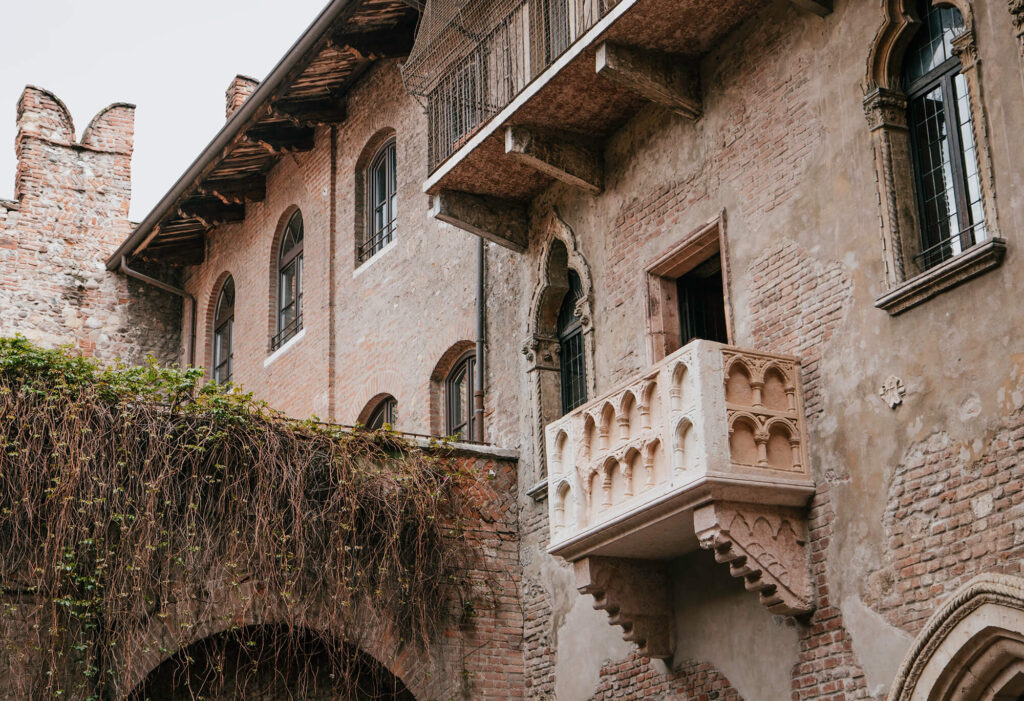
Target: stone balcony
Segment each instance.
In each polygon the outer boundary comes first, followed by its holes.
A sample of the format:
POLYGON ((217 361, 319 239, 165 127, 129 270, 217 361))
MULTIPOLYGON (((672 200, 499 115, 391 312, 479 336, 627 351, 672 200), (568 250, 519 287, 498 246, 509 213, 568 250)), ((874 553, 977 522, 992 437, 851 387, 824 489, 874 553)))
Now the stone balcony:
POLYGON ((711 550, 774 614, 799 615, 813 610, 806 550, 806 505, 814 490, 807 453, 799 362, 796 358, 747 350, 706 341, 694 341, 605 395, 548 425, 546 431, 551 534, 549 552, 574 563, 580 592, 594 594, 597 608, 606 609, 645 655, 671 657, 673 628, 666 561, 701 548, 711 550))

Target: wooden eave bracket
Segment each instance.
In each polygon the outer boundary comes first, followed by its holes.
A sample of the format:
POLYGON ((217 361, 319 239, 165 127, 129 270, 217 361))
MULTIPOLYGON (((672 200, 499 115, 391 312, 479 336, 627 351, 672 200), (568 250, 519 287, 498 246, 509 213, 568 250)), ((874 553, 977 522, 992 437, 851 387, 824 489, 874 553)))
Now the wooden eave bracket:
POLYGON ((670 580, 664 562, 606 557, 588 557, 573 563, 577 589, 581 594, 594 596, 594 608, 609 613, 609 623, 622 627, 624 640, 637 644, 641 655, 652 658, 671 659, 674 653, 674 618, 672 609, 670 580))
POLYGON ((598 75, 634 92, 644 98, 664 106, 682 116, 695 121, 702 115, 699 75, 693 60, 685 56, 653 51, 607 42, 598 45, 596 56, 596 71, 598 75))
POLYGON ((220 224, 243 221, 245 217, 245 204, 227 204, 215 197, 194 197, 183 201, 178 208, 178 212, 182 218, 188 218, 195 219, 202 223, 204 227, 210 228, 220 224))
POLYGON ((330 96, 308 100, 280 100, 274 103, 271 109, 271 113, 276 116, 289 121, 296 126, 303 127, 338 124, 344 122, 347 118, 347 102, 342 98, 330 96))
POLYGON ((592 194, 599 194, 603 188, 603 166, 601 153, 597 146, 572 136, 543 132, 530 128, 518 126, 508 126, 505 133, 505 151, 507 155, 532 167, 542 173, 592 194))
POLYGON ((336 32, 330 39, 331 44, 339 48, 346 48, 355 52, 365 59, 370 60, 401 58, 408 57, 414 42, 416 25, 415 21, 404 21, 393 27, 365 32, 336 32))
POLYGON ((701 548, 712 551, 717 562, 729 565, 731 576, 742 579, 747 590, 757 592, 761 603, 776 615, 804 615, 814 610, 807 543, 806 520, 802 510, 794 508, 731 502, 714 502, 694 510, 694 526, 701 548))
POLYGON ((451 190, 444 190, 433 196, 430 213, 434 218, 518 252, 525 251, 528 241, 529 219, 526 205, 514 201, 451 190))
POLYGON ((246 200, 257 202, 263 201, 266 196, 266 175, 258 174, 235 179, 212 179, 201 183, 199 189, 201 193, 210 197, 215 197, 225 204, 244 204, 246 200))
POLYGON ((803 10, 807 11, 822 17, 826 16, 833 11, 833 0, 791 0, 792 4, 803 10))
POLYGON ((257 125, 251 128, 245 133, 245 137, 250 141, 262 146, 275 155, 292 152, 305 152, 313 149, 315 142, 315 130, 311 127, 300 127, 293 124, 279 124, 257 125))

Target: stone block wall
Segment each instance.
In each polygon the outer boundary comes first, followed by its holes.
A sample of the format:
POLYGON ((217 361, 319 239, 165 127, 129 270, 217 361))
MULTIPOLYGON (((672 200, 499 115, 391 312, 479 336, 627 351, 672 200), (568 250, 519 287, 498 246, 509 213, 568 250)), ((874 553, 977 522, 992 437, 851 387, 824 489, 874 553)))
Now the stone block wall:
POLYGON ((182 300, 105 270, 106 259, 129 234, 130 168, 133 145, 134 106, 118 103, 101 110, 76 141, 74 126, 66 107, 53 94, 30 85, 18 102, 17 167, 14 201, 0 201, 0 268, 0 335, 22 334, 47 346, 70 344, 83 354, 107 361, 140 362, 149 354, 165 365, 177 362, 182 300))

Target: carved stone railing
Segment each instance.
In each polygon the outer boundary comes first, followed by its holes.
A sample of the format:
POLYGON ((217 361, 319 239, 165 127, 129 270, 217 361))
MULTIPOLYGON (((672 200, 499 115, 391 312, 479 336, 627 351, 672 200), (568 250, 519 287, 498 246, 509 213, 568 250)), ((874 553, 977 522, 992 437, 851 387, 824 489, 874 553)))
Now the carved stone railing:
POLYGON ((575 563, 579 591, 595 594, 596 607, 605 609, 647 656, 672 656, 670 598, 667 591, 654 596, 648 589, 668 585, 664 562, 699 548, 709 549, 775 614, 798 615, 813 609, 806 549, 805 506, 814 489, 807 454, 799 362, 796 358, 739 349, 707 341, 694 341, 614 390, 546 426, 551 543, 548 552, 575 563))

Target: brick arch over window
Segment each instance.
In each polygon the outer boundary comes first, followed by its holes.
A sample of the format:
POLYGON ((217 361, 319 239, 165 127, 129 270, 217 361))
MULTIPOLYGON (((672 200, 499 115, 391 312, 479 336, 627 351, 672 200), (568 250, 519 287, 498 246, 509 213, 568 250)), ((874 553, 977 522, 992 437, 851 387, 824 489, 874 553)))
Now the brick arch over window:
POLYGON ((898 672, 887 701, 1014 701, 1024 695, 1024 579, 1011 575, 985 574, 970 581, 930 618, 913 643, 898 672))
POLYGON ((275 615, 275 605, 268 601, 265 589, 261 584, 250 580, 239 585, 224 583, 213 587, 201 619, 193 625, 195 612, 168 609, 166 618, 156 619, 133 648, 139 652, 125 662, 126 667, 115 671, 117 698, 130 698, 130 694, 143 686, 150 673, 172 657, 177 642, 184 649, 211 637, 244 627, 275 626, 313 630, 336 637, 340 641, 353 646, 376 661, 398 679, 416 699, 443 698, 450 682, 443 673, 444 664, 454 662, 445 658, 445 649, 422 650, 414 644, 402 644, 400 634, 377 618, 367 617, 359 631, 323 630, 323 622, 328 617, 317 605, 310 603, 303 607, 301 616, 275 615), (184 641, 179 635, 183 628, 191 633, 184 641), (245 611, 239 611, 239 602, 246 602, 245 611))
POLYGON ((873 143, 880 208, 880 220, 886 292, 875 304, 893 313, 898 313, 1001 262, 1004 245, 998 234, 995 204, 995 188, 974 24, 973 6, 969 0, 931 0, 934 7, 953 7, 962 15, 963 29, 952 41, 953 54, 960 61, 960 71, 965 83, 970 112, 971 136, 975 149, 986 242, 981 248, 992 254, 986 257, 961 256, 959 271, 943 276, 940 282, 915 291, 911 283, 916 277, 919 284, 930 266, 922 257, 922 239, 914 172, 914 154, 909 130, 908 99, 904 90, 903 69, 907 51, 923 24, 917 10, 920 0, 883 0, 883 20, 869 51, 864 82, 865 95, 863 105, 873 143))
MULTIPOLYGON (((215 318, 217 302, 221 291, 226 281, 234 278, 229 271, 225 270, 218 275, 208 293, 202 323, 204 348, 203 353, 203 365, 206 379, 210 379, 212 375, 214 358, 213 339, 215 328, 215 318)), ((236 307, 237 303, 237 285, 236 287, 236 307)))
POLYGON ((459 361, 469 352, 475 349, 476 345, 474 341, 468 340, 460 340, 448 348, 438 361, 430 375, 430 433, 434 435, 443 435, 445 430, 446 414, 445 410, 446 404, 445 383, 449 375, 459 361))
POLYGON ((569 288, 569 270, 575 272, 580 284, 576 309, 582 329, 584 365, 587 369, 586 376, 587 395, 592 398, 596 395, 594 364, 593 283, 589 265, 580 251, 579 242, 573 231, 561 218, 555 210, 551 208, 541 220, 540 229, 541 250, 534 276, 534 289, 531 297, 528 335, 522 351, 526 359, 530 388, 532 442, 538 483, 546 474, 544 463, 544 429, 546 424, 562 416, 562 398, 558 332, 559 312, 569 288))
POLYGON ((390 142, 396 142, 396 130, 389 127, 378 130, 366 143, 355 163, 353 208, 354 214, 354 258, 356 267, 362 264, 361 248, 366 240, 371 223, 368 218, 369 208, 368 200, 369 194, 368 182, 369 170, 371 165, 383 146, 390 142))
MULTIPOLYGON (((280 216, 273 235, 268 255, 269 292, 267 325, 268 351, 270 346, 270 341, 278 332, 279 257, 281 244, 286 230, 293 216, 297 213, 301 213, 299 206, 294 204, 287 207, 280 216)), ((304 241, 308 234, 305 218, 303 217, 304 241)))
POLYGON ((391 393, 385 392, 377 394, 368 401, 358 415, 357 420, 358 424, 366 425, 375 412, 385 403, 389 401, 394 402, 397 406, 397 400, 391 393))

